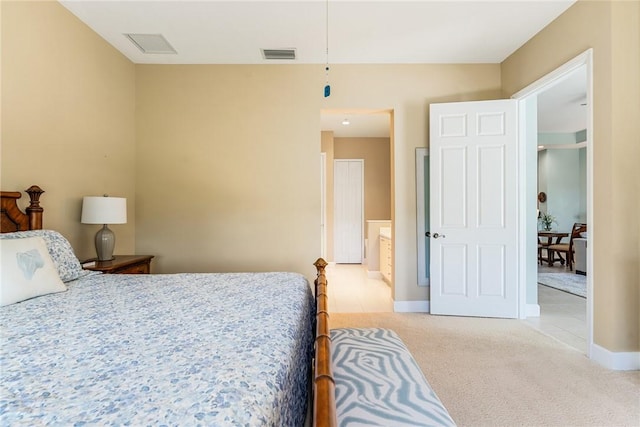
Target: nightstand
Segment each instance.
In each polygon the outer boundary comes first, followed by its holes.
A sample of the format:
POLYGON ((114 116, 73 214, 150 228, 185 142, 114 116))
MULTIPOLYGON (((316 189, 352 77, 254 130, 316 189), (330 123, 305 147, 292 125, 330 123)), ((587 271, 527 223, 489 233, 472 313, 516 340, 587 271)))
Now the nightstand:
POLYGON ((99 261, 92 259, 83 262, 82 265, 85 270, 100 271, 106 274, 150 274, 150 264, 151 260, 155 256, 147 255, 115 255, 113 260, 109 261, 99 261))

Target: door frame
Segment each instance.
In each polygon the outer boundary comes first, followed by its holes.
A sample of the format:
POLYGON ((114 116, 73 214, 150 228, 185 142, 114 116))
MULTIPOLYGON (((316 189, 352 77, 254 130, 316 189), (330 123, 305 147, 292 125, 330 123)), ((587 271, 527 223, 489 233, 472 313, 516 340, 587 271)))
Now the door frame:
POLYGON ((320 184, 321 204, 320 227, 321 248, 320 249, 321 257, 326 260, 327 258, 327 234, 326 223, 327 217, 326 210, 327 200, 326 181, 327 183, 326 174, 327 167, 326 164, 326 159, 327 157, 325 152, 320 152, 320 184))
MULTIPOLYGON (((521 136, 526 132, 527 118, 526 120, 527 104, 536 99, 539 94, 553 86, 581 67, 586 66, 587 82, 586 90, 587 94, 586 149, 587 196, 587 222, 589 226, 589 235, 594 237, 593 208, 593 70, 593 49, 590 48, 566 63, 514 94, 510 97, 519 101, 519 119, 521 136)), ((521 240, 519 256, 520 273, 520 318, 526 317, 527 259, 533 256, 537 258, 537 244, 535 254, 531 253, 532 242, 526 238, 530 231, 528 227, 536 224, 535 213, 532 209, 526 209, 528 199, 534 196, 525 191, 531 184, 531 175, 537 180, 537 172, 528 174, 527 164, 531 164, 532 160, 527 150, 527 138, 521 137, 519 141, 519 165, 521 172, 519 176, 519 203, 521 207, 519 215, 519 235, 521 240)), ((587 311, 586 315, 587 331, 587 357, 591 359, 593 343, 593 244, 587 244, 587 311)))

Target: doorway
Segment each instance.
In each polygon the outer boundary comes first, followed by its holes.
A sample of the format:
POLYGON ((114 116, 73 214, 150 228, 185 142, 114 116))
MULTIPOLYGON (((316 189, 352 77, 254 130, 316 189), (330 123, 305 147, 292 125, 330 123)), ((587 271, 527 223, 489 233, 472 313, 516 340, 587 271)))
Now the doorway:
MULTIPOLYGON (((521 128, 521 148, 523 152, 520 166, 523 173, 521 180, 521 206, 520 219, 523 226, 521 232, 525 246, 520 254, 522 297, 528 321, 540 329, 542 325, 550 325, 545 315, 553 305, 555 290, 543 289, 539 296, 538 259, 538 211, 550 209, 548 205, 541 207, 538 196, 540 192, 538 171, 539 119, 544 120, 538 113, 538 102, 546 103, 545 96, 552 97, 556 88, 557 93, 574 79, 584 76, 583 92, 574 95, 573 101, 583 110, 584 129, 573 133, 582 135, 581 141, 573 141, 584 146, 585 200, 576 202, 584 206, 584 216, 569 215, 562 219, 563 226, 568 231, 574 222, 585 222, 588 226, 588 234, 593 234, 593 196, 592 172, 593 168, 592 85, 592 50, 590 49, 514 95, 513 98, 519 101, 520 111, 520 123, 527 124, 521 128)), ((587 244, 585 258, 586 287, 583 316, 576 312, 581 310, 579 304, 573 308, 574 314, 567 314, 571 319, 566 320, 560 328, 551 325, 551 329, 566 329, 554 335, 559 339, 574 347, 578 347, 590 357, 593 338, 593 277, 592 246, 587 244), (584 344, 582 345, 566 333, 577 332, 576 325, 580 318, 584 319, 584 344)), ((571 295, 555 294, 557 299, 573 299, 571 295)), ((551 312, 549 317, 557 317, 557 313, 551 312)), ((576 147, 564 147, 564 149, 576 149, 576 147)), ((553 183, 546 183, 547 187, 553 183)))
MULTIPOLYGON (((334 109, 321 111, 321 150, 326 160, 326 170, 322 173, 326 182, 326 216, 324 229, 326 234, 326 259, 331 267, 340 262, 336 254, 338 239, 336 232, 336 185, 337 173, 336 160, 364 160, 364 229, 361 239, 364 252, 359 267, 367 278, 378 281, 388 289, 391 296, 393 286, 383 282, 379 264, 379 250, 377 245, 379 237, 376 233, 383 227, 393 230, 392 214, 393 210, 393 153, 392 110, 334 109)), ((342 268, 336 268, 331 271, 341 275, 342 268)))

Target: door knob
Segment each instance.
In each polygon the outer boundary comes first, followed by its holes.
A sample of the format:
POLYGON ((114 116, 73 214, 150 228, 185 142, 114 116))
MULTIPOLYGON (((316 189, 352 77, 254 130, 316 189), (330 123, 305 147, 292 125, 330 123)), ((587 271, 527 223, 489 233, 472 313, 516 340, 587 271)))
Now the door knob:
POLYGON ((446 237, 443 233, 442 235, 437 233, 434 233, 433 236, 433 238, 437 238, 436 239, 440 237, 444 238, 446 237))
POLYGON ((427 231, 426 233, 425 231, 425 236, 427 237, 431 237, 431 233, 427 231))

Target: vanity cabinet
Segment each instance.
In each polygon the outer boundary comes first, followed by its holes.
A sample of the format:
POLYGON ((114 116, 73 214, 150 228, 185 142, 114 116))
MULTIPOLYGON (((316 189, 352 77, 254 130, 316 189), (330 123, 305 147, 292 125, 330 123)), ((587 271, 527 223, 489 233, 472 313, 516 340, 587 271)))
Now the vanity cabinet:
POLYGON ((380 235, 380 256, 379 260, 380 264, 380 271, 383 279, 387 284, 391 285, 392 275, 392 257, 391 240, 387 237, 380 235))

